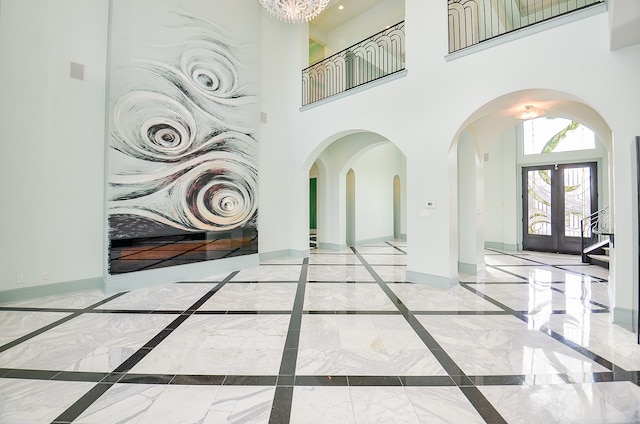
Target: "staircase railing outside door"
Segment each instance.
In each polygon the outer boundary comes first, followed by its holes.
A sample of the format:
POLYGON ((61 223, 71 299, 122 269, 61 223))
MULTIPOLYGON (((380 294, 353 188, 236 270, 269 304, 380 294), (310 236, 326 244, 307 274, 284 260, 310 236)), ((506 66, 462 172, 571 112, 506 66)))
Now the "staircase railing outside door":
POLYGON ((611 231, 610 226, 610 211, 608 206, 591 214, 580 221, 581 237, 581 248, 582 262, 584 263, 588 262, 585 251, 585 249, 608 238, 611 247, 613 247, 614 241, 614 235, 611 231))

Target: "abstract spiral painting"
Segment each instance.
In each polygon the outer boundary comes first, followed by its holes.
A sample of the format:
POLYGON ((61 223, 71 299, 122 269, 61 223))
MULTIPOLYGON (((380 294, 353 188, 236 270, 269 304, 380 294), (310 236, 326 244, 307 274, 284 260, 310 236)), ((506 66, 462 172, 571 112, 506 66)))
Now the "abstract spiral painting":
POLYGON ((226 2, 224 7, 216 7, 215 1, 113 0, 112 4, 110 72, 108 205, 110 252, 110 273, 114 274, 255 253, 257 244, 257 193, 258 187, 256 130, 257 126, 257 42, 251 38, 257 27, 247 13, 248 1, 226 2), (210 17, 227 24, 236 18, 236 25, 230 29, 212 21, 210 17), (238 21, 236 13, 243 13, 243 21, 238 21))

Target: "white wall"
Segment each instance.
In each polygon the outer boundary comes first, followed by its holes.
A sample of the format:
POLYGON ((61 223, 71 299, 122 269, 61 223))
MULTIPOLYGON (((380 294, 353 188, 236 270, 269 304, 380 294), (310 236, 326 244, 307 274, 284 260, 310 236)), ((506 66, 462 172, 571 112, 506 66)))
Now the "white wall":
POLYGON ((2 186, 2 236, 0 256, 0 291, 102 277, 104 221, 103 204, 105 86, 108 0, 3 0, 0 4, 0 127, 4 152, 0 157, 0 179, 2 186), (84 65, 84 80, 70 79, 70 61, 84 65), (16 284, 16 274, 24 274, 25 284, 16 284), (42 279, 46 271, 48 279, 42 279))
POLYGON ((458 239, 459 261, 458 268, 461 273, 475 274, 484 269, 484 175, 483 164, 478 156, 474 141, 469 132, 465 131, 460 135, 457 152, 458 186, 458 239))
POLYGON ((484 165, 484 193, 485 199, 484 220, 485 240, 487 246, 509 250, 517 250, 518 236, 517 232, 518 224, 517 174, 516 159, 516 127, 506 132, 490 146, 484 165))
POLYGON ((405 159, 401 152, 390 142, 373 148, 362 155, 351 166, 355 173, 356 179, 356 244, 364 244, 375 241, 393 240, 393 177, 399 175, 402 185, 406 184, 405 159))

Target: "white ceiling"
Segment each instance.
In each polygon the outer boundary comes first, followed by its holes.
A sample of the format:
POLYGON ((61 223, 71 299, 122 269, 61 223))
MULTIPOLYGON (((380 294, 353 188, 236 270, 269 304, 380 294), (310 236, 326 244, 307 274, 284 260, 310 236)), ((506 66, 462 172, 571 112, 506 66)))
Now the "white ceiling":
POLYGON ((321 14, 313 20, 311 22, 312 25, 326 33, 345 23, 366 11, 367 10, 385 1, 386 0, 331 0, 329 4, 321 14), (338 9, 340 5, 344 6, 343 10, 338 9))

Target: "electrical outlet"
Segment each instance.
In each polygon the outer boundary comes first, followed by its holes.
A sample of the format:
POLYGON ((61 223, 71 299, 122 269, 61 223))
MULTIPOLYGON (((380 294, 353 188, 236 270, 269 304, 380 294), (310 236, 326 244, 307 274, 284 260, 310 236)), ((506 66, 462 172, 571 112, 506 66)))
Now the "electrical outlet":
POLYGON ((49 273, 47 272, 43 272, 42 275, 42 279, 44 280, 48 280, 49 276, 49 273))
POLYGON ((17 274, 16 279, 16 283, 19 284, 23 284, 25 282, 23 274, 17 274))

